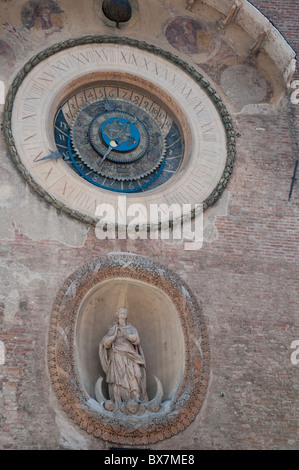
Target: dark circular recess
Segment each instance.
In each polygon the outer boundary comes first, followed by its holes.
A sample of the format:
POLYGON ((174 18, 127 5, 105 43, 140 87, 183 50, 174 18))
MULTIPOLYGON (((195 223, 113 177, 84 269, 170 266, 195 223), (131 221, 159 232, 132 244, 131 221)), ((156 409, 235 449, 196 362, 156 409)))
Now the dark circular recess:
POLYGON ((102 5, 102 9, 104 14, 109 20, 114 21, 118 24, 118 23, 122 23, 127 22, 131 19, 132 13, 132 8, 128 0, 104 0, 102 5))

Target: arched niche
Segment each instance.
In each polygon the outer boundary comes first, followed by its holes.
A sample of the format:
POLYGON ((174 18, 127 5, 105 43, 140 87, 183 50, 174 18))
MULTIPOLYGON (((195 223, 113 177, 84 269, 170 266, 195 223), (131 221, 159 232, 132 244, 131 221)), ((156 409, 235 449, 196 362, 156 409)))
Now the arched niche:
MULTIPOLYGON (((108 326, 116 320, 116 311, 121 306, 125 306, 128 310, 128 322, 133 324, 138 330, 146 361, 147 389, 149 399, 153 399, 156 392, 156 384, 154 376, 158 377, 162 384, 164 393, 163 400, 171 400, 175 393, 182 379, 185 359, 184 348, 184 338, 179 316, 175 306, 167 295, 160 289, 144 282, 127 278, 113 278, 96 285, 85 297, 80 306, 76 324, 75 343, 76 359, 79 377, 85 390, 91 398, 95 398, 95 384, 99 376, 105 377, 99 358, 99 342, 107 332, 108 326)), ((106 389, 106 398, 108 398, 106 389)))
MULTIPOLYGON (((138 446, 161 441, 185 430, 200 412, 208 389, 209 373, 209 342, 203 314, 196 299, 187 284, 178 276, 167 268, 143 256, 125 253, 112 253, 106 257, 100 258, 81 266, 64 281, 56 296, 51 315, 48 334, 48 370, 52 386, 62 408, 69 418, 83 430, 95 437, 114 443, 138 446), (99 341, 107 333, 107 327, 114 321, 116 310, 122 305, 128 309, 128 321, 138 329, 147 364, 147 384, 149 401, 141 404, 136 412, 115 403, 113 409, 105 408, 106 398, 99 400, 94 388, 98 378, 102 373, 98 352, 99 341), (157 404, 156 398, 161 396, 161 387, 161 383, 164 395, 158 403, 158 408, 152 408, 151 403, 157 404)), ((103 385, 101 398, 105 393, 103 385)))

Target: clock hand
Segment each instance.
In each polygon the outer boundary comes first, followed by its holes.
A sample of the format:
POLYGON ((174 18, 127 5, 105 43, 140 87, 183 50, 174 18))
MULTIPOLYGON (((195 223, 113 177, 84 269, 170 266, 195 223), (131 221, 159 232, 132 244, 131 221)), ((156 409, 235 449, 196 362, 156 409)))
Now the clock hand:
POLYGON ((119 145, 115 140, 111 140, 110 143, 110 144, 100 163, 98 163, 98 167, 100 167, 106 158, 110 153, 113 149, 117 148, 119 145))
POLYGON ((104 105, 105 111, 114 111, 116 107, 114 103, 111 103, 106 97, 105 99, 105 103, 104 105))
POLYGON ((37 162, 49 159, 54 159, 56 162, 58 159, 59 158, 63 158, 63 156, 66 160, 70 158, 65 154, 61 154, 58 149, 54 151, 49 150, 51 153, 48 155, 37 160, 35 161, 37 162))

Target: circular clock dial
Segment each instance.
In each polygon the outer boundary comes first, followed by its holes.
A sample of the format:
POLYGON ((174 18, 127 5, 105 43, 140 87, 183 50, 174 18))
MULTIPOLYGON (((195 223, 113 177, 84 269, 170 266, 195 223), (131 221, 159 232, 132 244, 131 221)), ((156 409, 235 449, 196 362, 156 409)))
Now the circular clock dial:
POLYGON ((70 96, 59 108, 54 119, 55 139, 56 147, 71 169, 87 181, 100 188, 123 193, 143 192, 163 184, 178 170, 184 155, 184 141, 178 125, 162 105, 157 103, 143 91, 139 96, 133 89, 118 85, 98 84, 91 87, 84 88, 70 96))
MULTIPOLYGON (((131 204, 142 204, 149 214, 151 204, 170 206, 174 204, 182 208, 181 217, 191 213, 195 204, 203 204, 205 208, 217 200, 226 185, 231 174, 235 152, 233 130, 230 118, 222 101, 206 80, 187 64, 169 53, 137 41, 121 38, 105 38, 89 36, 55 45, 43 51, 27 63, 15 79, 8 93, 4 113, 4 130, 9 151, 21 172, 32 187, 48 201, 76 218, 92 223, 97 222, 96 208, 102 204, 108 204, 117 211, 119 194, 126 194, 131 204)), ((165 223, 169 218, 169 214, 165 214, 165 223)))

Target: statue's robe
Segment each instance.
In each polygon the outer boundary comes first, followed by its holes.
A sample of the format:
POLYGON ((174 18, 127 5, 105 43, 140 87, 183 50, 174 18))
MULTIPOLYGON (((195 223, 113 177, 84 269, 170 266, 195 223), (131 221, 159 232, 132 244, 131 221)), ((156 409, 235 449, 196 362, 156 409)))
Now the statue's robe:
POLYGON ((112 340, 115 328, 120 327, 116 322, 109 329, 107 334, 100 343, 99 352, 102 367, 106 375, 106 381, 108 385, 109 399, 115 402, 128 402, 129 400, 136 399, 142 402, 148 401, 146 390, 146 375, 145 370, 146 364, 138 333, 135 327, 130 324, 123 325, 124 336, 119 334, 112 340))

